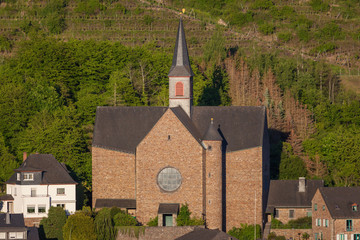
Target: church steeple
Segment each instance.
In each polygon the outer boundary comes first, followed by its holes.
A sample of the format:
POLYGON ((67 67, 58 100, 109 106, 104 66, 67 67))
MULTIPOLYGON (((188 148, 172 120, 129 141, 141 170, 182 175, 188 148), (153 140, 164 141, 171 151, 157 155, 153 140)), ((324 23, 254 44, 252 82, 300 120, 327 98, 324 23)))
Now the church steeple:
POLYGON ((181 106, 186 113, 191 117, 191 109, 193 96, 192 89, 192 78, 194 75, 190 64, 186 42, 182 19, 180 18, 176 41, 173 58, 172 65, 168 74, 169 78, 169 107, 174 107, 181 106))
POLYGON ((194 76, 190 64, 187 47, 185 36, 185 32, 184 32, 182 19, 180 18, 175 48, 173 58, 172 65, 169 72, 168 76, 170 77, 189 76, 189 77, 194 76))

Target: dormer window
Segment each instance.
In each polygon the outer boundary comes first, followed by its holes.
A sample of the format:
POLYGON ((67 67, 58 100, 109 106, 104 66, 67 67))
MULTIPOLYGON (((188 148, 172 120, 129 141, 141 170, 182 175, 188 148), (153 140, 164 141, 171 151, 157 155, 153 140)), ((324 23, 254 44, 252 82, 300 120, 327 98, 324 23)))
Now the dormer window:
POLYGON ((33 181, 34 179, 33 173, 24 173, 24 181, 33 181))
POLYGON ((17 181, 20 181, 21 179, 21 177, 20 173, 17 173, 17 181))
POLYGON ((177 82, 175 86, 175 96, 184 96, 184 86, 182 82, 177 82))
POLYGON ((355 202, 353 205, 352 203, 352 210, 353 212, 357 212, 358 208, 358 206, 355 202))

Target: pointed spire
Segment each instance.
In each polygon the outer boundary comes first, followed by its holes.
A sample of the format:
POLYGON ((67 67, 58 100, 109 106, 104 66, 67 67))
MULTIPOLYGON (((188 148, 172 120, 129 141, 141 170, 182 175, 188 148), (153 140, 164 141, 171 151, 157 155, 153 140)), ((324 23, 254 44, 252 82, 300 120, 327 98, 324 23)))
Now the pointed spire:
POLYGON ((183 26, 182 19, 180 18, 178 30, 177 35, 176 43, 174 51, 173 59, 169 74, 167 75, 170 77, 190 76, 194 76, 193 72, 191 68, 188 53, 186 42, 184 29, 183 26))
POLYGON ((222 141, 223 140, 221 136, 218 131, 218 130, 215 126, 213 122, 213 118, 211 118, 211 121, 208 129, 205 135, 204 134, 203 140, 220 141, 222 141))

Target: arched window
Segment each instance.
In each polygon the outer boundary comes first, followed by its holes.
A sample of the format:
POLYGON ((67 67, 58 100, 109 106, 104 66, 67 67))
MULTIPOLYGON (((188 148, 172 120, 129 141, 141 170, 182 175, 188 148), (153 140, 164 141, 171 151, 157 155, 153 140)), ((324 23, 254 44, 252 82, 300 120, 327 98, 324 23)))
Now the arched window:
POLYGON ((184 94, 184 87, 182 82, 177 82, 175 88, 176 88, 175 91, 175 96, 183 96, 184 94))

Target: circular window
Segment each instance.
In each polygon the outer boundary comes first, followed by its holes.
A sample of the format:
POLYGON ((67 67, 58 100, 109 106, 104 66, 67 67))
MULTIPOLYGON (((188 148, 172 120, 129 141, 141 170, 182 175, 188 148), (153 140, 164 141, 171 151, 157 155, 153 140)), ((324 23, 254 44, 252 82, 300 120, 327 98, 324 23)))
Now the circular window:
POLYGON ((169 167, 162 169, 159 173, 157 178, 157 182, 159 186, 162 190, 170 192, 173 191, 177 190, 180 187, 182 179, 180 172, 176 169, 171 167, 169 167))

